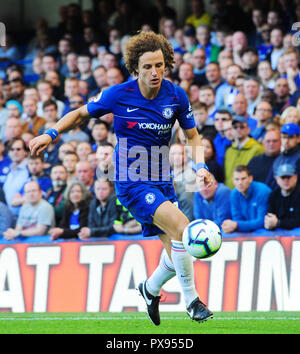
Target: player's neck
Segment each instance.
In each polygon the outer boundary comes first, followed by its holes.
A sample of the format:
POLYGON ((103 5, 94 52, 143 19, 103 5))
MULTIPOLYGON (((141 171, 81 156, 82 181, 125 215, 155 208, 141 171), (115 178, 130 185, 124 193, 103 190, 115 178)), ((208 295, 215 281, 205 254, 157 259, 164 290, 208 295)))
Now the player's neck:
POLYGON ((150 100, 155 98, 158 94, 161 86, 153 88, 149 88, 148 86, 144 85, 138 80, 138 85, 141 93, 145 98, 150 100))

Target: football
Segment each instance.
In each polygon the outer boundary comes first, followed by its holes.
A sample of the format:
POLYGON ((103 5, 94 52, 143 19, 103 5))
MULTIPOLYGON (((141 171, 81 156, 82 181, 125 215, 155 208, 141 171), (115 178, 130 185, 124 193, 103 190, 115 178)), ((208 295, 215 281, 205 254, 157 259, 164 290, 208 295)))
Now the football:
POLYGON ((198 219, 191 222, 185 229, 183 233, 183 243, 186 250, 194 257, 199 259, 203 258, 207 258, 212 256, 220 249, 222 242, 222 237, 220 229, 213 221, 206 219, 198 219))

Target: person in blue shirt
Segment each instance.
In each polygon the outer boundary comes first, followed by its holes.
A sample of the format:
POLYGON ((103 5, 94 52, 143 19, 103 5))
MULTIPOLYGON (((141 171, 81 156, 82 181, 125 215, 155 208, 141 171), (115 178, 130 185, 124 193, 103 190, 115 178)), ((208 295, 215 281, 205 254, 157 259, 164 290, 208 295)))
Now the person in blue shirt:
POLYGON ((214 221, 220 228, 224 220, 231 219, 230 200, 231 189, 222 183, 218 183, 215 179, 210 187, 208 187, 202 182, 197 182, 198 190, 194 194, 194 219, 208 219, 214 221))
POLYGON ((121 203, 142 226, 144 236, 159 236, 165 248, 164 259, 170 266, 166 268, 161 263, 149 278, 138 285, 138 290, 147 303, 147 310, 150 318, 155 325, 160 325, 159 303, 161 287, 170 279, 176 275, 182 290, 190 319, 200 322, 214 316, 200 300, 195 287, 192 256, 185 249, 182 242, 182 233, 190 221, 177 206, 177 201, 170 172, 168 147, 171 138, 172 128, 176 120, 185 132, 199 178, 208 185, 212 183, 212 178, 204 162, 204 155, 201 140, 196 128, 191 106, 184 89, 164 79, 165 69, 171 69, 174 61, 174 51, 166 39, 160 34, 142 31, 129 39, 124 57, 127 69, 136 79, 112 86, 102 91, 95 99, 79 109, 70 112, 57 122, 53 128, 30 142, 31 154, 38 154, 46 148, 57 135, 80 124, 91 116, 98 117, 108 113, 114 113, 114 126, 117 139, 114 162, 116 166, 115 181, 116 195, 121 203))
POLYGON ((251 232, 264 227, 264 217, 267 213, 269 196, 272 190, 268 186, 263 183, 254 181, 247 166, 243 165, 239 165, 234 169, 233 176, 233 182, 235 186, 231 193, 230 199, 232 219, 225 219, 220 228, 226 233, 239 232, 251 232))

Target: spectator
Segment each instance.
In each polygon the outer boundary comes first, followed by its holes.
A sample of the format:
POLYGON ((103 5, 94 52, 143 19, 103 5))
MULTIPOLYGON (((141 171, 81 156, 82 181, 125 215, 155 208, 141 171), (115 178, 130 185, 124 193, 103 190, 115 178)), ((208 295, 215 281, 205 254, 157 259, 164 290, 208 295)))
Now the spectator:
POLYGON ((272 69, 276 71, 277 68, 279 57, 283 54, 285 49, 283 47, 283 30, 279 27, 275 27, 271 29, 270 39, 270 43, 273 47, 267 58, 271 63, 272 69))
POLYGON ((65 105, 64 109, 63 114, 64 115, 70 111, 70 102, 72 98, 72 97, 80 95, 79 94, 79 79, 74 77, 69 77, 68 79, 67 77, 64 83, 64 101, 63 101, 65 105))
MULTIPOLYGON (((72 140, 76 140, 80 142, 84 141, 85 142, 89 142, 89 138, 88 134, 84 131, 82 127, 78 126, 66 132, 61 135, 61 138, 63 142, 68 142, 72 140)), ((70 110, 73 110, 78 108, 84 105, 84 101, 82 97, 80 95, 76 95, 71 98, 70 103, 70 110)))
POLYGON ((192 64, 188 62, 185 62, 180 65, 179 70, 178 77, 179 75, 179 85, 186 90, 187 93, 189 89, 192 84, 196 82, 195 77, 194 71, 193 64, 192 64))
POLYGON ((284 63, 286 72, 286 76, 288 83, 290 91, 290 94, 293 94, 296 90, 300 89, 300 80, 299 59, 299 53, 298 49, 294 48, 290 48, 285 50, 283 57, 284 57, 284 63))
POLYGON ((109 126, 105 121, 101 120, 96 120, 94 125, 93 125, 91 134, 94 141, 94 144, 92 144, 92 150, 95 151, 102 144, 107 142, 111 143, 112 142, 112 138, 109 130, 109 126))
POLYGON ((251 116, 249 114, 247 110, 248 106, 247 100, 244 94, 242 93, 238 93, 234 98, 233 102, 232 107, 234 114, 238 116, 242 116, 246 118, 247 122, 251 132, 255 129, 257 125, 257 121, 251 116))
POLYGON ((76 166, 79 160, 79 158, 76 152, 70 151, 66 151, 66 152, 64 155, 62 163, 66 169, 68 174, 68 178, 67 183, 71 182, 75 177, 76 175, 76 166))
POLYGON ((58 116, 59 120, 61 118, 63 113, 64 107, 65 106, 63 102, 57 99, 53 96, 53 88, 50 82, 49 81, 40 79, 37 83, 37 87, 38 93, 40 100, 37 104, 38 108, 37 112, 38 116, 42 116, 43 112, 43 103, 51 99, 55 101, 57 105, 58 111, 58 116))
POLYGON ((225 153, 228 147, 231 146, 233 138, 229 140, 227 133, 228 131, 232 131, 232 116, 231 114, 228 110, 224 109, 222 110, 218 110, 215 115, 215 127, 218 133, 217 134, 213 141, 216 149, 216 160, 219 165, 223 167, 224 163, 224 161, 225 153))
POLYGON ((209 13, 205 12, 205 6, 203 0, 192 0, 191 3, 191 8, 192 12, 187 18, 185 22, 187 24, 191 24, 196 29, 199 25, 204 24, 209 26, 211 23, 211 16, 209 13))
POLYGON ((209 26, 203 24, 196 27, 196 37, 198 41, 198 43, 197 47, 205 50, 206 58, 206 64, 208 64, 211 62, 217 62, 219 53, 220 51, 220 47, 215 45, 211 43, 211 37, 210 33, 209 26))
POLYGON ((255 111, 254 116, 257 121, 257 125, 255 129, 251 131, 251 136, 256 140, 260 142, 262 142, 262 141, 267 130, 266 129, 267 123, 271 122, 272 118, 272 107, 270 103, 265 101, 260 101, 257 105, 255 111))
POLYGON ((261 39, 261 41, 259 45, 257 47, 259 55, 259 62, 267 60, 268 56, 271 52, 273 48, 273 47, 270 41, 270 34, 271 30, 270 26, 266 23, 263 23, 261 27, 260 35, 261 39))
POLYGON ((265 135, 263 139, 264 153, 254 157, 249 161, 248 166, 252 176, 255 181, 262 182, 266 184, 271 187, 272 186, 271 182, 273 178, 273 163, 276 158, 280 154, 281 148, 280 129, 270 129, 272 130, 267 130, 265 135))
POLYGON ((15 100, 20 103, 22 102, 24 98, 25 84, 21 79, 15 79, 11 81, 10 84, 12 99, 15 100))
POLYGON ((268 60, 264 60, 258 63, 258 76, 264 88, 272 89, 273 90, 275 86, 275 74, 273 70, 269 61, 268 60))
POLYGON ((197 102, 192 105, 192 108, 196 125, 198 132, 201 136, 210 136, 213 138, 215 137, 217 132, 214 126, 214 122, 213 119, 208 117, 208 111, 207 107, 204 103, 198 102, 197 102))
POLYGON ((11 202, 16 193, 18 193, 21 188, 29 177, 29 173, 27 167, 27 156, 28 152, 26 146, 24 142, 21 138, 15 138, 10 141, 8 146, 9 152, 9 156, 11 160, 10 171, 8 174, 4 184, 3 189, 7 203, 9 207, 13 213, 15 217, 19 215, 20 209, 19 207, 12 207, 11 202))
MULTIPOLYGON (((61 139, 61 135, 58 135, 56 139, 53 140, 43 152, 44 154, 44 170, 46 174, 50 173, 50 170, 52 166, 61 162, 59 156, 59 150, 63 143, 61 139)), ((46 123, 45 128, 46 129, 52 128, 55 123, 53 122, 51 123, 46 123)))
POLYGON ((198 190, 194 194, 194 219, 198 219, 203 218, 208 219, 214 221, 220 228, 224 220, 231 219, 230 198, 231 190, 222 183, 218 183, 213 177, 213 183, 209 186, 206 185, 197 178, 197 184, 198 190))
POLYGON ((233 127, 234 143, 226 150, 224 163, 225 173, 225 183, 228 187, 233 188, 234 186, 232 178, 235 167, 239 165, 247 165, 248 163, 253 157, 263 153, 264 151, 263 146, 253 138, 249 136, 250 130, 248 126, 247 121, 244 117, 235 116, 232 123, 233 127))
POLYGON ((274 104, 273 109, 280 114, 291 104, 291 96, 289 92, 289 87, 287 79, 282 77, 279 77, 275 82, 274 92, 276 96, 276 99, 274 104))
POLYGON ((114 148, 112 144, 108 143, 103 143, 97 148, 97 152, 98 166, 96 170, 96 174, 97 178, 98 179, 102 177, 106 177, 109 181, 114 181, 115 179, 115 168, 113 162, 113 158, 114 148))
POLYGON ((81 182, 77 181, 72 181, 68 186, 65 193, 65 203, 64 207, 63 216, 59 227, 55 227, 50 229, 50 234, 51 240, 55 240, 59 238, 68 239, 73 238, 77 238, 81 228, 88 226, 88 218, 91 196, 89 192, 81 182))
POLYGON ((43 236, 47 234, 49 227, 53 227, 55 222, 54 216, 54 212, 53 208, 47 201, 42 198, 42 192, 39 185, 36 181, 31 181, 26 184, 24 189, 25 193, 25 202, 22 206, 17 221, 16 228, 8 228, 4 233, 4 238, 8 240, 12 240, 18 237, 43 236))
POLYGON ((133 218, 129 216, 129 212, 124 209, 117 199, 113 191, 113 186, 111 182, 104 178, 102 178, 95 181, 95 197, 91 203, 88 219, 88 226, 81 228, 78 237, 83 240, 87 240, 91 237, 108 237, 113 234, 116 233, 132 234, 141 232, 141 227, 133 218))
POLYGON ((257 68, 259 61, 259 57, 257 49, 252 47, 246 47, 242 52, 241 57, 243 64, 242 69, 243 67, 243 72, 247 75, 252 76, 256 76, 257 74, 257 68))
POLYGON ((250 232, 264 227, 264 217, 267 211, 268 205, 268 199, 271 192, 271 189, 263 183, 254 181, 247 166, 243 165, 240 165, 235 167, 233 174, 233 181, 235 188, 231 193, 230 200, 232 219, 225 219, 221 226, 223 231, 227 233, 231 233, 235 231, 240 232, 250 232))
POLYGON ((37 136, 41 128, 45 125, 46 121, 45 119, 37 115, 37 103, 34 99, 28 98, 23 100, 23 112, 22 119, 24 123, 22 124, 23 132, 27 132, 30 130, 35 136, 37 136))
POLYGON ((300 159, 299 140, 300 130, 299 126, 294 123, 290 123, 288 124, 284 124, 281 129, 281 143, 282 147, 281 149, 281 153, 275 160, 273 164, 273 170, 274 176, 279 166, 285 164, 291 164, 296 167, 297 174, 300 174, 300 159))
POLYGON ((223 167, 222 167, 217 163, 216 158, 216 150, 213 141, 210 137, 206 136, 202 136, 202 143, 204 150, 204 156, 205 162, 211 174, 213 174, 215 178, 218 182, 224 182, 224 172, 223 167))
POLYGON ((7 119, 5 127, 5 138, 4 142, 6 149, 7 147, 7 146, 11 140, 17 138, 21 138, 22 134, 22 125, 19 119, 14 117, 12 117, 7 119))
POLYGON ((71 52, 67 54, 66 58, 66 62, 65 66, 62 66, 61 70, 61 74, 65 76, 66 77, 77 77, 79 73, 78 66, 78 56, 75 52, 71 52))
POLYGON ((13 215, 11 211, 8 207, 4 202, 0 201, 0 237, 3 237, 4 232, 8 229, 14 227, 14 219, 13 215))
POLYGON ((281 117, 282 124, 294 123, 299 125, 300 121, 300 110, 293 106, 289 106, 282 112, 281 117))
POLYGON ((76 152, 79 158, 79 161, 87 161, 88 156, 92 151, 91 144, 88 142, 81 142, 77 145, 76 152))
MULTIPOLYGON (((48 100, 43 103, 43 117, 46 121, 48 123, 56 123, 58 119, 58 110, 56 102, 52 100, 48 100)), ((41 128, 39 133, 41 134, 44 130, 45 129, 41 128)))
POLYGON ((169 153, 170 164, 173 176, 175 188, 175 192, 177 197, 180 208, 184 211, 185 215, 191 220, 193 219, 193 193, 196 187, 196 174, 188 164, 188 155, 185 149, 184 145, 175 143, 171 145, 169 153))
POLYGON ((8 118, 8 111, 6 107, 5 106, 5 102, 4 95, 2 91, 0 91, 0 140, 4 140, 5 136, 5 125, 8 118))
POLYGON ((233 57, 235 64, 236 64, 241 67, 243 67, 243 61, 241 55, 242 57, 243 50, 245 50, 247 48, 248 42, 247 38, 244 32, 240 31, 237 31, 233 33, 232 39, 233 53, 233 57))
POLYGON ((7 156, 5 156, 5 147, 2 141, 0 139, 0 185, 2 188, 10 169, 9 165, 10 167, 11 162, 10 158, 7 156))
POLYGON ((64 193, 67 185, 67 181, 68 175, 66 168, 62 165, 55 165, 51 168, 50 179, 51 177, 52 188, 46 193, 45 199, 53 206, 55 214, 55 225, 59 225, 62 218, 64 207, 65 200, 64 197, 64 193))
MULTIPOLYGON (((231 107, 233 103, 235 97, 239 92, 238 88, 236 86, 236 78, 242 74, 242 69, 239 65, 235 64, 231 64, 233 65, 229 65, 226 71, 225 81, 226 80, 228 85, 224 93, 224 95, 223 102, 225 106, 231 107)), ((221 67, 223 63, 220 63, 220 67, 221 67)))
POLYGON ((204 85, 200 87, 199 92, 199 102, 203 103, 207 106, 209 118, 213 119, 216 111, 215 100, 215 92, 213 88, 208 85, 204 85))
POLYGON ((218 63, 216 63, 212 62, 206 66, 205 74, 208 82, 208 85, 212 87, 215 91, 215 105, 218 110, 222 105, 223 101, 224 92, 227 86, 227 85, 221 76, 221 73, 220 68, 218 63))
POLYGON ((42 197, 44 198, 48 191, 52 186, 51 180, 49 176, 44 174, 43 167, 43 155, 30 155, 27 159, 27 168, 29 172, 29 175, 27 179, 24 183, 20 190, 16 193, 11 201, 11 206, 16 207, 20 206, 25 202, 24 195, 24 189, 26 184, 31 181, 37 181, 39 185, 42 192, 42 197))
POLYGON ((108 86, 112 86, 117 84, 121 84, 124 80, 124 77, 120 69, 118 68, 111 68, 107 70, 107 84, 108 86))
POLYGON ((89 91, 90 92, 98 88, 97 87, 95 80, 93 76, 93 73, 91 68, 92 64, 91 58, 89 54, 80 54, 78 57, 77 66, 78 64, 79 73, 77 77, 81 80, 83 80, 87 82, 89 91))
POLYGON ((94 170, 87 161, 79 161, 76 165, 76 169, 75 176, 76 180, 82 183, 88 191, 92 194, 94 194, 94 170))
POLYGON ((90 93, 89 97, 95 96, 108 85, 107 78, 107 71, 103 65, 99 65, 93 70, 93 74, 97 87, 96 89, 91 92, 90 93))
POLYGON ((278 188, 276 189, 270 194, 268 206, 268 212, 265 216, 264 223, 264 227, 267 229, 272 230, 276 228, 291 229, 300 227, 300 207, 299 203, 300 197, 300 187, 295 167, 289 164, 281 164, 275 172, 275 177, 278 188))
POLYGON ((14 100, 10 100, 6 102, 6 106, 8 113, 8 119, 11 118, 15 118, 20 119, 23 112, 22 106, 18 101, 14 100))
POLYGON ((259 79, 258 79, 254 77, 247 77, 244 82, 244 93, 247 100, 248 106, 247 111, 251 117, 252 115, 253 117, 255 109, 257 105, 261 99, 261 87, 259 79))

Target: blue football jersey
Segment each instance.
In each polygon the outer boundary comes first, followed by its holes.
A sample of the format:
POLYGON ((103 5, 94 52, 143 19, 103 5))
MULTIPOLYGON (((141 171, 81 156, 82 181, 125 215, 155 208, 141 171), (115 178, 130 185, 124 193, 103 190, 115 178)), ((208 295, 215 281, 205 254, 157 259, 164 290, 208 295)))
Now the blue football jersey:
POLYGON ((117 137, 117 144, 115 149, 114 158, 116 169, 116 175, 115 177, 117 181, 150 181, 156 183, 162 181, 170 181, 169 150, 169 144, 171 137, 173 126, 177 118, 180 126, 184 129, 189 129, 196 126, 190 103, 184 90, 180 87, 163 78, 159 94, 153 99, 147 99, 140 93, 137 79, 113 86, 108 88, 102 92, 92 101, 87 104, 87 108, 90 115, 96 118, 108 113, 113 113, 114 117, 114 130, 117 137))

